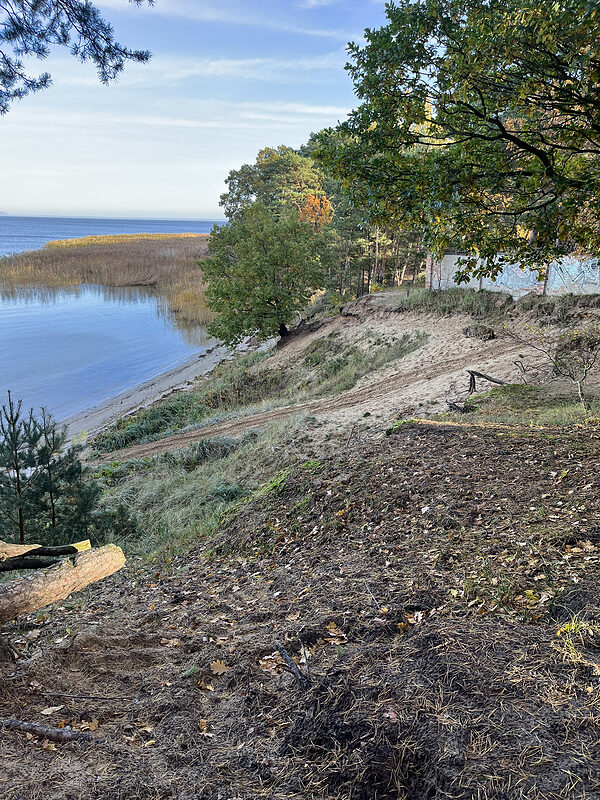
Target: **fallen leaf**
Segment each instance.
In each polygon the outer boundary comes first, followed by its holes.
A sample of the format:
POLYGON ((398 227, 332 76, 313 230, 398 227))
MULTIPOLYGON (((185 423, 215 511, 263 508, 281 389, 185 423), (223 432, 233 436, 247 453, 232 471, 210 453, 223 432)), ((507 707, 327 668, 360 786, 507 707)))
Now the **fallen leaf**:
POLYGON ((220 660, 215 660, 217 661, 212 662, 210 666, 211 671, 216 675, 221 675, 227 672, 229 668, 224 662, 220 660))
POLYGON ((48 716, 57 712, 64 708, 64 705, 59 705, 61 706, 48 707, 39 712, 43 715, 48 716))

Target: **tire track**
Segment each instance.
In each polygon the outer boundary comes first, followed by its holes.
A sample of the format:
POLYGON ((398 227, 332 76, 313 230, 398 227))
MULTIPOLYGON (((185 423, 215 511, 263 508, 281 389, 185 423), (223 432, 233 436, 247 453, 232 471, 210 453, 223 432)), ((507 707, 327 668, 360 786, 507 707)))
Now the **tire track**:
POLYGON ((471 353, 436 364, 432 364, 430 368, 419 367, 406 372, 398 372, 363 386, 353 388, 335 397, 327 397, 290 405, 211 425, 181 434, 177 434, 150 443, 135 445, 106 454, 105 460, 124 460, 154 456, 169 450, 181 448, 203 439, 219 436, 235 437, 253 428, 260 428, 298 414, 309 413, 317 415, 324 415, 353 408, 409 387, 417 387, 422 384, 425 398, 427 384, 445 375, 450 379, 457 373, 471 367, 475 357, 479 362, 491 356, 498 357, 519 352, 519 345, 512 343, 503 347, 491 346, 483 349, 476 354, 471 353))

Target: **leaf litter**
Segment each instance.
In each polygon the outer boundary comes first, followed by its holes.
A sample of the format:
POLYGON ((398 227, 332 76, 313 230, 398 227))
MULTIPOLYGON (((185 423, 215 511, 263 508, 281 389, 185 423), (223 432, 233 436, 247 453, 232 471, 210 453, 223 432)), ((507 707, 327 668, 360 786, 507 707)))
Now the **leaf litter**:
POLYGON ((202 800, 330 798, 360 800, 437 797, 485 800, 550 800, 600 797, 600 473, 597 467, 600 437, 594 429, 498 432, 481 428, 410 424, 383 440, 359 443, 325 458, 319 471, 294 468, 276 493, 260 493, 227 519, 209 557, 201 548, 149 580, 125 574, 90 591, 85 605, 65 604, 50 622, 30 623, 43 634, 26 641, 16 670, 11 665, 1 683, 1 714, 32 720, 46 707, 75 726, 99 724, 103 742, 59 744, 52 750, 24 745, 25 736, 2 737, 2 796, 8 800, 98 798, 198 798, 202 800), (43 702, 58 683, 69 694, 99 699, 65 700, 62 707, 43 702), (300 683, 286 666, 279 648, 286 651, 307 681, 300 683))

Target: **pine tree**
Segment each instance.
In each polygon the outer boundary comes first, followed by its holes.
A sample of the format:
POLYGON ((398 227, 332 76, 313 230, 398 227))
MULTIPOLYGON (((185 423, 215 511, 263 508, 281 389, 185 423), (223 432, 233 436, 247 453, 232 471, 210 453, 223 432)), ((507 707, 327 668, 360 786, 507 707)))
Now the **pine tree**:
POLYGON ((96 483, 87 478, 79 457, 80 450, 67 444, 67 434, 46 410, 42 410, 40 417, 36 418, 31 409, 26 416, 22 414, 21 402, 14 402, 9 392, 7 404, 0 409, 0 537, 10 541, 16 538, 22 544, 28 541, 49 545, 65 543, 86 534, 93 523, 100 490, 96 483))
POLYGON ((20 544, 24 544, 33 505, 35 505, 36 481, 38 474, 37 449, 41 436, 41 430, 31 410, 27 416, 21 414, 22 404, 21 400, 15 403, 9 391, 7 403, 0 408, 0 530, 11 538, 16 534, 20 544))

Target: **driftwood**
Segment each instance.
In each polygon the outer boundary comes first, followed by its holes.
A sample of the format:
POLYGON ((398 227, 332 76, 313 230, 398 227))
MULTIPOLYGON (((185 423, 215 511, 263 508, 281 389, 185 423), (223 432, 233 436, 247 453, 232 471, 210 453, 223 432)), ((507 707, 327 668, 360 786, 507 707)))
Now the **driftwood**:
POLYGON ((31 613, 51 604, 65 599, 71 594, 120 570, 125 562, 123 551, 115 545, 109 545, 95 550, 89 550, 77 554, 73 560, 67 559, 45 570, 0 586, 0 624, 10 620, 21 614, 31 613))
POLYGON ((0 727, 9 730, 14 730, 26 733, 49 740, 58 742, 87 741, 85 742, 98 741, 88 733, 66 728, 58 728, 40 725, 36 723, 26 722, 18 720, 4 718, 0 718, 0 727))

